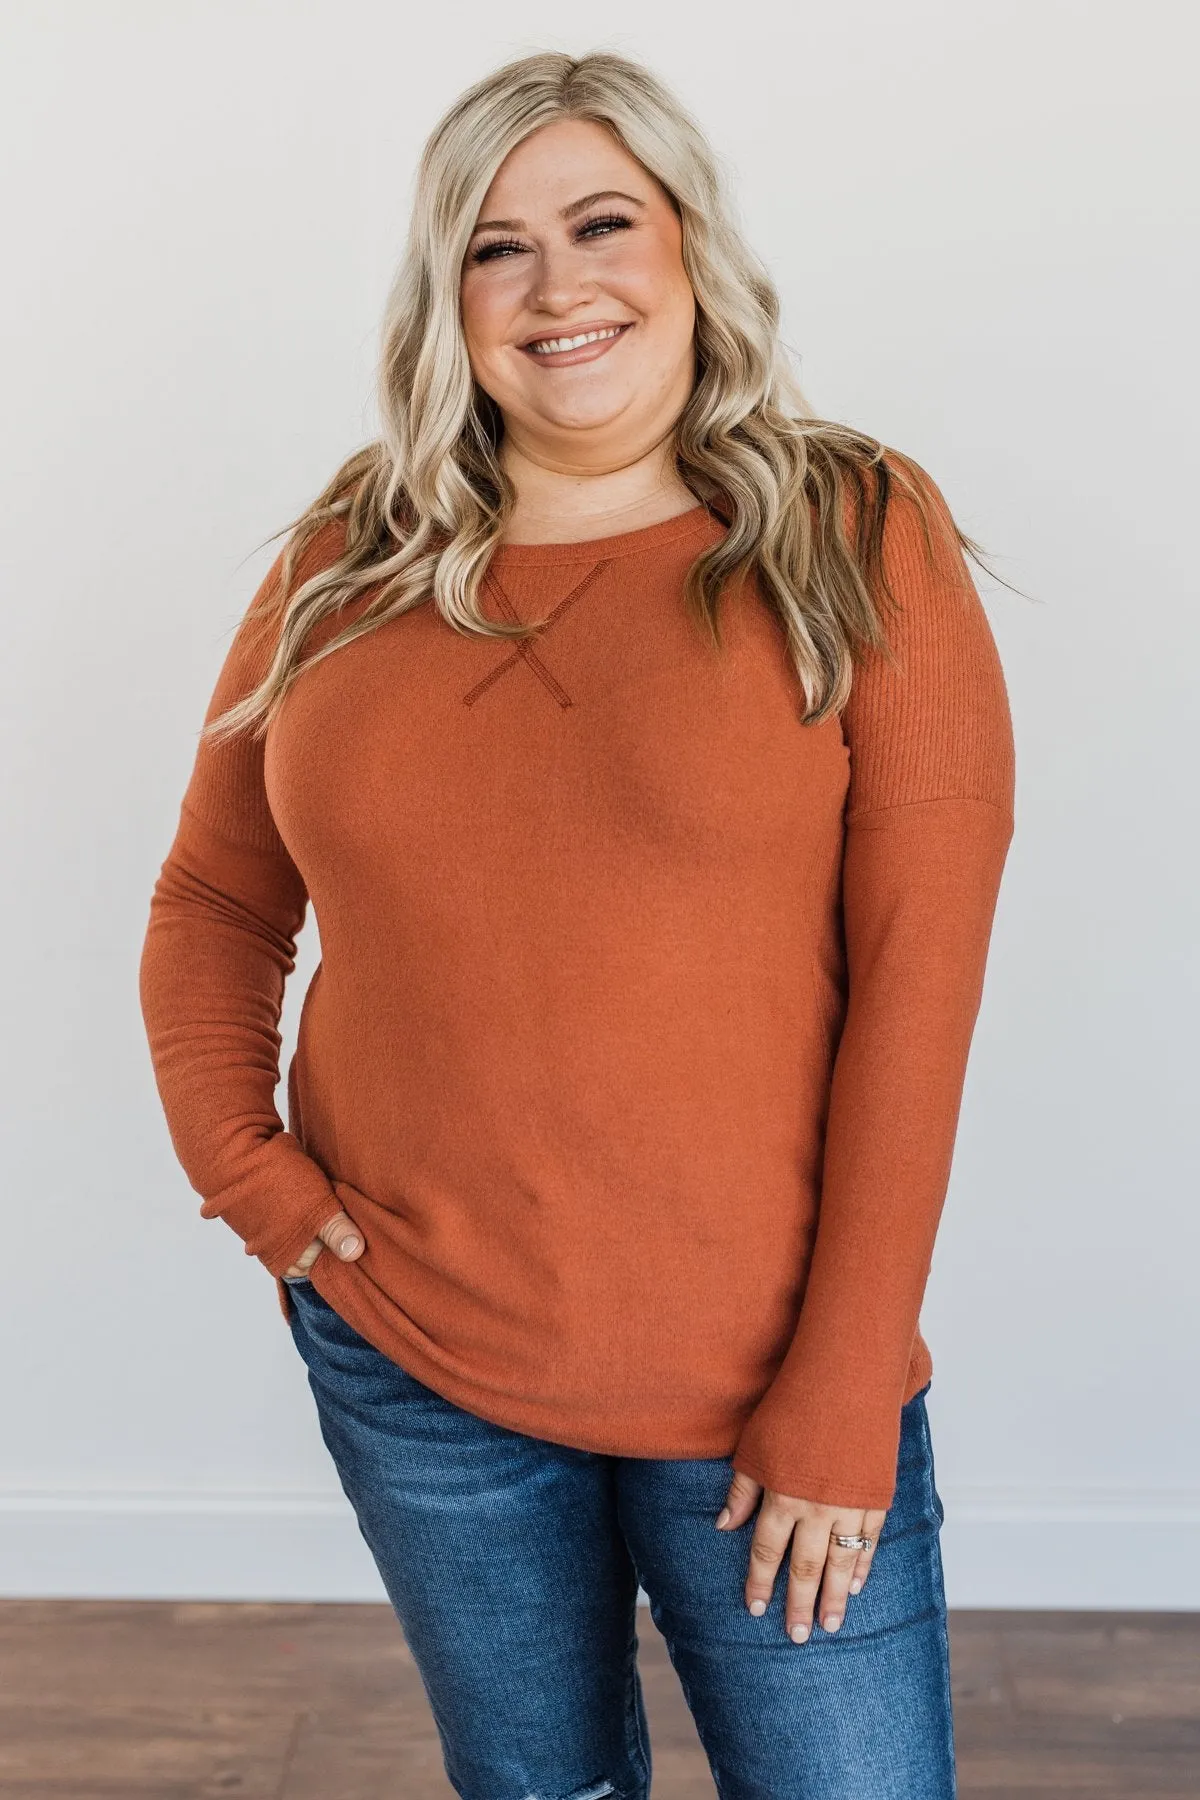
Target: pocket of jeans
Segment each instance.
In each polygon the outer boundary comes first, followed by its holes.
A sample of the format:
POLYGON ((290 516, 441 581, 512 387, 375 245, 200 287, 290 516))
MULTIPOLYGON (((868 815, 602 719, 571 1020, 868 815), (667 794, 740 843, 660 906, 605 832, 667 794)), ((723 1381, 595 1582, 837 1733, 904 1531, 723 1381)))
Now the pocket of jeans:
POLYGON ((291 1277, 283 1274, 280 1278, 288 1287, 312 1286, 311 1275, 306 1274, 298 1277, 291 1277))

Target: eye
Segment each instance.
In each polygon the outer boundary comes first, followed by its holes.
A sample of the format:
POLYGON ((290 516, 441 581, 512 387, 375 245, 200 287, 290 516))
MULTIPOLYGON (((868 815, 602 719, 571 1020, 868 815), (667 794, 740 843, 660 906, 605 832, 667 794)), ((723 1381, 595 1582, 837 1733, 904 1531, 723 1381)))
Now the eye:
POLYGON ((611 231, 632 228, 633 222, 630 217, 615 213, 595 217, 587 221, 578 234, 581 237, 586 237, 594 231, 605 236, 611 231))
MULTIPOLYGON (((576 235, 579 240, 609 235, 613 232, 633 228, 634 222, 629 216, 616 213, 593 216, 579 230, 576 235)), ((526 247, 516 239, 489 240, 469 253, 468 261, 473 267, 492 260, 503 259, 523 251, 526 247)))
POLYGON ((519 251, 524 247, 514 239, 496 240, 486 243, 472 251, 469 259, 472 264, 479 264, 503 256, 510 251, 519 251))

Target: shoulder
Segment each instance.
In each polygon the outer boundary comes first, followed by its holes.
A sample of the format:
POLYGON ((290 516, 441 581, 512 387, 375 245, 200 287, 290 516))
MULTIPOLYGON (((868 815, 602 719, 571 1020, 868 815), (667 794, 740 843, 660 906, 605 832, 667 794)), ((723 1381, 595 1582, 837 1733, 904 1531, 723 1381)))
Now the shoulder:
POLYGON ((931 473, 913 458, 889 446, 881 461, 881 472, 876 475, 876 498, 882 515, 880 524, 883 565, 888 583, 908 590, 943 587, 960 591, 974 588, 962 553, 966 542, 942 489, 931 473))
POLYGON ((347 522, 343 515, 316 521, 302 519, 291 530, 260 583, 243 616, 245 623, 277 621, 282 615, 289 601, 305 583, 337 562, 346 550, 347 522))
POLYGON ((257 587, 236 628, 234 646, 238 661, 263 673, 274 655, 289 603, 306 583, 332 566, 343 556, 346 547, 347 527, 344 517, 337 517, 312 524, 302 521, 292 529, 257 587))
POLYGON ((345 548, 346 524, 340 516, 306 530, 302 524, 292 528, 232 629, 223 660, 205 715, 206 725, 257 690, 269 671, 279 647, 288 602, 307 581, 337 561, 345 548))
MULTIPOLYGON (((859 434, 854 456, 833 458, 840 466, 831 485, 840 496, 840 524, 846 547, 870 596, 879 635, 888 642, 904 627, 898 613, 951 603, 951 596, 977 598, 963 552, 978 549, 960 530, 939 482, 914 456, 865 434, 859 434)), ((820 519, 814 516, 814 525, 821 531, 820 519)))
POLYGON ((860 810, 949 794, 970 795, 1008 807, 1012 782, 1011 723, 1004 675, 989 619, 966 562, 961 535, 939 486, 921 466, 906 457, 888 499, 883 529, 882 569, 888 592, 880 598, 880 621, 885 643, 860 657, 842 720, 857 757, 853 803, 860 810))
POLYGON ((903 658, 920 652, 954 651, 969 639, 990 644, 990 628, 965 554, 979 548, 960 528, 940 484, 915 458, 888 446, 868 480, 866 523, 857 544, 877 611, 882 647, 860 659, 866 666, 893 653, 903 658))

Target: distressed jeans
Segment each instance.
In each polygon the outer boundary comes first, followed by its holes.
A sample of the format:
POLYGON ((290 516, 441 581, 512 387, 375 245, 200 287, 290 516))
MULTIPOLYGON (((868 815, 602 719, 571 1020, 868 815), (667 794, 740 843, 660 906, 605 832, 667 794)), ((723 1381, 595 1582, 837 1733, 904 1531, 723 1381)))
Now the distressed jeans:
POLYGON ((924 1389, 903 1410, 896 1491, 866 1584, 835 1635, 815 1624, 808 1642, 796 1646, 785 1634, 786 1561, 765 1616, 752 1618, 743 1597, 754 1518, 732 1533, 714 1528, 733 1473, 729 1459, 646 1459, 588 1452, 519 1433, 463 1411, 396 1365, 347 1324, 306 1278, 289 1279, 291 1328, 315 1400, 321 1433, 416 1663, 438 1729, 448 1781, 464 1800, 647 1800, 652 1753, 637 1665, 636 1596, 643 1587, 691 1712, 721 1800, 953 1800, 955 1784, 947 1629, 939 1541, 941 1523, 924 1389))

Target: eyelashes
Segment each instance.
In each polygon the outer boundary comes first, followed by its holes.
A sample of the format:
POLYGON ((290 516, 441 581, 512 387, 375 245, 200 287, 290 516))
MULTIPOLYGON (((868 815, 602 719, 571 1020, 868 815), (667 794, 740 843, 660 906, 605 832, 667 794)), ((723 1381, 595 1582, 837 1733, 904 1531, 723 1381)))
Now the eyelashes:
MULTIPOLYGON (((607 236, 613 231, 633 228, 634 221, 627 215, 613 213, 592 217, 577 233, 577 241, 587 241, 592 235, 607 236)), ((523 251, 526 246, 516 239, 490 240, 470 253, 468 260, 474 266, 493 260, 506 260, 510 253, 523 251)))

